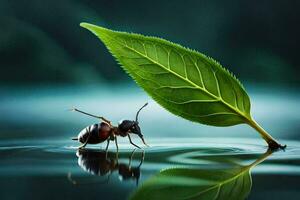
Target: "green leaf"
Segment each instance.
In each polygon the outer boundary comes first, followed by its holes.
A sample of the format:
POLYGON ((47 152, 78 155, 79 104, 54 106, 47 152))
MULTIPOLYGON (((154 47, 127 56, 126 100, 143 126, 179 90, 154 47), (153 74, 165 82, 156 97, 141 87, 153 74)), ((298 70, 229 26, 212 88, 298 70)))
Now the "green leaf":
POLYGON ((196 52, 158 38, 112 31, 107 29, 86 24, 81 25, 92 31, 101 39, 123 67, 146 92, 151 96, 160 104, 168 110, 187 119, 205 124, 217 126, 228 126, 243 123, 245 117, 249 117, 250 113, 250 103, 249 98, 239 81, 215 61, 201 54, 196 52))
POLYGON ((158 174, 149 179, 145 182, 132 195, 130 199, 135 200, 141 199, 146 200, 158 199, 190 200, 194 199, 201 200, 243 200, 247 198, 251 190, 252 183, 250 170, 255 166, 265 160, 268 156, 272 154, 272 151, 268 151, 251 164, 246 166, 237 165, 233 167, 224 169, 205 169, 183 168, 172 168, 163 170, 158 174))
POLYGON ((142 199, 145 200, 162 199, 160 200, 169 199, 179 200, 187 199, 208 200, 212 199, 233 200, 245 200, 251 189, 251 178, 249 168, 242 168, 223 170, 206 170, 182 168, 174 168, 172 169, 167 169, 162 171, 157 175, 151 178, 143 184, 131 198, 133 200, 137 199, 138 200, 142 199))
POLYGON ((215 126, 229 126, 243 123, 247 123, 260 132, 263 138, 269 143, 280 145, 252 119, 250 113, 250 100, 242 85, 232 74, 222 67, 219 63, 208 57, 200 53, 159 38, 114 31, 101 27, 81 22, 81 26, 86 28, 99 37, 127 73, 155 100, 162 106, 174 114, 189 120, 215 126))

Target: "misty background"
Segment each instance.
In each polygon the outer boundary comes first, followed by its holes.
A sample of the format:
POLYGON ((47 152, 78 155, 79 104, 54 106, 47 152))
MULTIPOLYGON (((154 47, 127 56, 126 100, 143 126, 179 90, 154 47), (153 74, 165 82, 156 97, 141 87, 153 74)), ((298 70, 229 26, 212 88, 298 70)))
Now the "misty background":
POLYGON ((300 68, 299 49, 299 37, 300 33, 299 20, 299 1, 215 1, 208 0, 196 1, 127 1, 105 0, 99 1, 83 0, 45 1, 33 0, 29 1, 21 0, 17 1, 1 0, 0 5, 0 53, 1 57, 0 64, 1 68, 0 81, 4 84, 52 84, 65 83, 80 84, 104 82, 113 83, 121 83, 130 81, 127 75, 119 68, 114 60, 97 38, 79 26, 79 22, 88 22, 107 27, 112 29, 145 34, 145 35, 158 36, 197 50, 214 58, 244 81, 249 81, 273 84, 294 86, 300 84, 299 72, 300 68))

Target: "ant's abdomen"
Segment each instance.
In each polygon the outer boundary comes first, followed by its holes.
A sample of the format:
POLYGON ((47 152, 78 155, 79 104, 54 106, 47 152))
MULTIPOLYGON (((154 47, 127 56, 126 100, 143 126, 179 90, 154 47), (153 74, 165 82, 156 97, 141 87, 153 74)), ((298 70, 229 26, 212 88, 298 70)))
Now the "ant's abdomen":
POLYGON ((87 139, 88 140, 87 144, 97 144, 102 142, 106 140, 109 136, 109 134, 110 128, 108 124, 102 122, 102 123, 89 126, 85 128, 80 132, 78 136, 78 140, 82 143, 85 143, 87 139))

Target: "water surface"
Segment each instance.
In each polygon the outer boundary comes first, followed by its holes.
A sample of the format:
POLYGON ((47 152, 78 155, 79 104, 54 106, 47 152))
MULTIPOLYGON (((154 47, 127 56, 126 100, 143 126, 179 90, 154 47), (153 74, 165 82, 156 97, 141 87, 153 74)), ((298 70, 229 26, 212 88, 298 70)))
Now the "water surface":
MULTIPOLYGON (((135 151, 126 143, 120 144, 121 150, 117 155, 113 145, 107 155, 99 146, 91 146, 86 150, 78 151, 74 142, 67 140, 51 141, 20 141, 12 145, 1 144, 0 150, 1 162, 0 171, 1 199, 76 199, 89 198, 124 199, 128 198, 141 188, 144 182, 156 175, 161 171, 174 168, 181 169, 191 169, 202 170, 202 174, 208 170, 229 170, 241 166, 248 166, 263 156, 267 150, 265 146, 257 145, 255 139, 246 145, 243 140, 232 140, 225 139, 220 143, 208 138, 199 140, 187 139, 182 140, 165 138, 161 140, 149 140, 153 147, 135 151)), ((296 142, 286 141, 290 146, 284 151, 279 151, 266 156, 264 161, 250 169, 252 181, 249 193, 249 199, 281 199, 288 194, 293 194, 295 200, 300 194, 299 187, 300 165, 300 144, 296 142)), ((212 181, 206 177, 205 181, 212 181)))

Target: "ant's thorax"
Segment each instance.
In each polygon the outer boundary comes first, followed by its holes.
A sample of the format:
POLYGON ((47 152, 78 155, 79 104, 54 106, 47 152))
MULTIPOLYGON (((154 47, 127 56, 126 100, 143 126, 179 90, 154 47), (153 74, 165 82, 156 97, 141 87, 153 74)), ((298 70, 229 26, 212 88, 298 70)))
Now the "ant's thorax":
POLYGON ((112 134, 120 136, 118 135, 121 135, 121 133, 118 127, 114 126, 112 126, 111 131, 112 129, 112 134))

